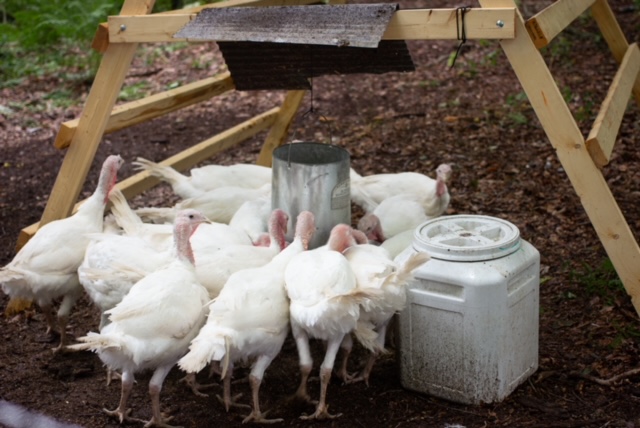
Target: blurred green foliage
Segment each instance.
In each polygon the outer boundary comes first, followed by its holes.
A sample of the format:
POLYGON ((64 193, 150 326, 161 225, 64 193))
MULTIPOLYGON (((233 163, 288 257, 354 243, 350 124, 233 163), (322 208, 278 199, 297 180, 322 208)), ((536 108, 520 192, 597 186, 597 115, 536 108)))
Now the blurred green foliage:
MULTIPOLYGON (((28 76, 54 74, 63 71, 67 72, 63 78, 84 78, 93 76, 99 62, 99 56, 91 50, 90 45, 98 24, 106 21, 108 16, 118 14, 123 0, 0 0, 0 88, 17 84, 28 76)), ((154 12, 172 9, 175 0, 157 0, 154 8, 154 12)))

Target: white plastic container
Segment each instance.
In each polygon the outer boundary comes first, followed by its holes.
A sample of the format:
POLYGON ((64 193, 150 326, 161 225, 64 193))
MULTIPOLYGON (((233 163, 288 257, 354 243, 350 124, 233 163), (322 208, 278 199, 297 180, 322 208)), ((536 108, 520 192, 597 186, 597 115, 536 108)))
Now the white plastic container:
POLYGON ((416 228, 413 244, 396 258, 401 260, 416 251, 429 253, 433 258, 416 271, 416 279, 408 285, 407 308, 399 314, 399 354, 401 383, 406 388, 457 402, 472 404, 501 401, 538 369, 539 287, 540 255, 534 247, 520 238, 519 230, 512 223, 493 217, 470 215, 437 217, 416 228))

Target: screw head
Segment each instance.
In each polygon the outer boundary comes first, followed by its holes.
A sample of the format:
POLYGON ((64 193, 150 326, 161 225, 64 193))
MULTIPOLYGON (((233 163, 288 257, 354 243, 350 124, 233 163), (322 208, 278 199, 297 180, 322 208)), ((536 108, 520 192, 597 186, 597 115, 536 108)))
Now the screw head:
POLYGON ((505 24, 504 21, 500 20, 499 19, 496 23, 497 27, 502 28, 503 28, 505 24))
POLYGON ((121 24, 120 27, 120 31, 126 31, 126 27, 127 28, 125 24, 121 24))

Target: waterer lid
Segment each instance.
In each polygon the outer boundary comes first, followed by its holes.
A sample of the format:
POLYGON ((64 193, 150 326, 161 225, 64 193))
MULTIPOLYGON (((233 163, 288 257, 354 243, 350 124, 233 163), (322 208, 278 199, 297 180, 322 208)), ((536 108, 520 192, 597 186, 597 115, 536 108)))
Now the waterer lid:
POLYGON ((473 262, 499 258, 509 255, 520 248, 520 234, 518 228, 513 224, 507 221, 493 217, 477 215, 454 215, 438 217, 419 225, 415 232, 413 244, 414 250, 428 252, 433 258, 445 260, 473 262))

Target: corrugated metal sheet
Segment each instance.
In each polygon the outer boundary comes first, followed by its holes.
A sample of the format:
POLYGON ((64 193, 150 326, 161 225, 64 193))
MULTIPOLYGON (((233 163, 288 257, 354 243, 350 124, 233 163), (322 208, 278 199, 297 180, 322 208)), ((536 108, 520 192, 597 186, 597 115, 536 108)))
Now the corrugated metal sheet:
POLYGON ((218 42, 237 90, 288 89, 310 89, 309 78, 322 75, 339 74, 370 73, 379 74, 393 71, 400 72, 414 71, 415 67, 405 42, 382 40, 377 48, 364 48, 276 43, 236 42, 218 42))
POLYGON ((388 4, 324 5, 255 7, 215 8, 205 9, 173 36, 177 38, 187 38, 191 40, 273 42, 281 43, 310 44, 375 48, 377 46, 390 20, 398 6, 388 4))

